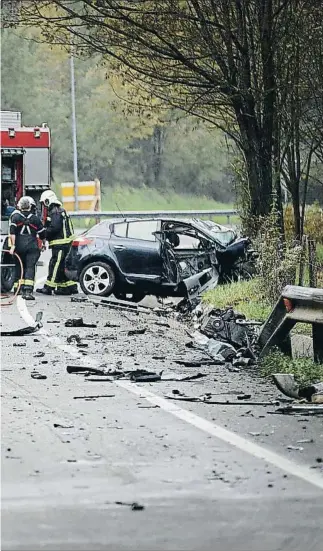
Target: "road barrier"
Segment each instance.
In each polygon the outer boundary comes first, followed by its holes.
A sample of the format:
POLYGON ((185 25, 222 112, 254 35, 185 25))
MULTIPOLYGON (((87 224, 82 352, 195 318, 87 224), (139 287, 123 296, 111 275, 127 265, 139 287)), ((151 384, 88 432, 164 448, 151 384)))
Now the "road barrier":
MULTIPOLYGON (((100 211, 101 207, 101 188, 99 179, 95 179, 94 181, 82 181, 77 183, 77 194, 78 206, 83 210, 80 212, 93 212, 100 211)), ((63 206, 67 211, 72 212, 74 211, 76 198, 75 195, 75 186, 74 182, 65 182, 61 184, 61 193, 63 206)))
POLYGON ((75 219, 94 218, 98 221, 105 218, 108 219, 113 219, 136 218, 143 219, 159 217, 184 218, 212 217, 221 216, 226 216, 228 225, 232 217, 238 214, 237 210, 231 209, 233 210, 184 210, 154 211, 123 211, 125 212, 117 211, 103 211, 99 212, 93 211, 85 211, 69 212, 69 215, 75 219))
POLYGON ((258 343, 261 348, 260 357, 265 356, 274 345, 291 356, 291 349, 290 332, 294 325, 299 322, 312 324, 313 347, 314 355, 314 361, 318 363, 323 363, 323 289, 301 287, 297 286, 286 286, 283 291, 280 298, 263 327, 259 336, 258 343))

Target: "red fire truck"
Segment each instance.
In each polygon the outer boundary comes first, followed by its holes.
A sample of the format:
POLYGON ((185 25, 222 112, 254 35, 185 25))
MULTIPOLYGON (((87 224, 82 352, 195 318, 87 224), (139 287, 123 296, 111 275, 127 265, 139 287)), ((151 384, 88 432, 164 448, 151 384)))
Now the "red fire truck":
MULTIPOLYGON (((1 111, 1 250, 8 233, 8 224, 10 213, 22 195, 32 196, 37 203, 42 192, 50 188, 50 131, 45 122, 38 126, 28 127, 22 126, 21 113, 12 111, 1 111)), ((8 291, 12 278, 12 271, 3 266, 1 270, 1 287, 8 291)), ((1 254, 2 264, 8 264, 7 254, 1 254)))

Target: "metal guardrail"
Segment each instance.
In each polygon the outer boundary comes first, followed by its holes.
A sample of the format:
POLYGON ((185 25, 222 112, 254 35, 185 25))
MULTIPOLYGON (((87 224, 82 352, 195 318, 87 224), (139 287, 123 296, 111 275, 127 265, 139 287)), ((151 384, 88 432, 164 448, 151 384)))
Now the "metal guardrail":
POLYGON ((290 332, 296 323, 307 323, 312 324, 312 328, 314 360, 319 363, 323 363, 323 289, 294 286, 286 286, 282 292, 281 296, 269 317, 262 328, 258 341, 261 350, 260 357, 265 356, 273 346, 279 347, 282 351, 291 355, 291 351, 290 332))
POLYGON ((187 218, 204 217, 227 216, 227 223, 230 224, 230 218, 238 214, 237 210, 232 209, 230 210, 178 210, 160 211, 162 210, 154 211, 126 211, 122 212, 118 211, 103 211, 99 212, 93 211, 85 211, 69 212, 70 217, 78 219, 93 218, 100 220, 105 218, 116 219, 133 218, 144 219, 158 217, 187 218))

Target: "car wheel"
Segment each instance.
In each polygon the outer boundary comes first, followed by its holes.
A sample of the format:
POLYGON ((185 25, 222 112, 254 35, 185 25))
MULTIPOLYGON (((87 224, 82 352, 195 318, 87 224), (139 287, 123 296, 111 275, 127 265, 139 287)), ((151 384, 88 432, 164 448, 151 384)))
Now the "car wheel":
POLYGON ((85 294, 90 294, 100 296, 107 296, 111 294, 115 285, 115 274, 113 268, 109 264, 99 261, 97 262, 93 262, 85 266, 81 272, 79 281, 82 289, 85 294))
POLYGON ((15 282, 16 278, 16 266, 11 264, 15 264, 13 257, 7 253, 2 253, 2 258, 1 262, 2 266, 1 272, 1 292, 10 292, 15 282), (10 264, 13 266, 6 266, 8 267, 3 266, 5 264, 10 264))

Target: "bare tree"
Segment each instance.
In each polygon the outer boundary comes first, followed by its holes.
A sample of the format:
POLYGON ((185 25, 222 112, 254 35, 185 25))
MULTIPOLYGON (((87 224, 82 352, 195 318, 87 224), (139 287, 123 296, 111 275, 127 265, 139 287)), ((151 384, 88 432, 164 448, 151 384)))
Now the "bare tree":
MULTIPOLYGON (((323 12, 318 2, 309 2, 306 7, 307 15, 298 20, 297 31, 289 36, 286 44, 286 48, 282 55, 287 55, 288 64, 281 64, 280 81, 278 85, 280 105, 279 105, 281 129, 280 134, 281 153, 280 164, 280 172, 291 197, 293 207, 294 219, 295 237, 300 239, 303 233, 306 198, 312 163, 321 150, 323 143, 323 62, 322 58, 323 42, 323 12)), ((295 0, 294 7, 289 19, 293 18, 298 12, 299 0, 295 0)))

